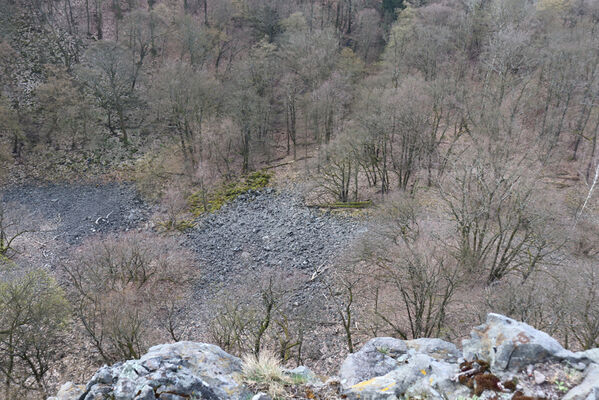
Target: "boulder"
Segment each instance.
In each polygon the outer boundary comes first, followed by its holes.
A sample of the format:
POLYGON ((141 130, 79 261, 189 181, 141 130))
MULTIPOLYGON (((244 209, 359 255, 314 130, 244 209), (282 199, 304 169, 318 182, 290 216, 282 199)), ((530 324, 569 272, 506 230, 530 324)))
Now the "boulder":
POLYGON ((492 371, 520 370, 531 364, 542 363, 548 361, 568 361, 572 363, 589 362, 586 358, 566 350, 552 337, 526 324, 498 314, 490 313, 487 317, 486 323, 474 328, 471 332, 471 338, 462 341, 464 359, 471 360, 478 358, 489 361, 492 371))
POLYGON ((420 338, 418 339, 408 340, 404 342, 408 348, 417 352, 426 354, 435 359, 452 363, 456 363, 462 354, 454 344, 437 338, 420 338))
POLYGON ((225 352, 217 346, 203 343, 185 342, 155 346, 139 359, 100 368, 88 384, 82 400, 98 400, 111 397, 117 400, 170 400, 196 398, 212 400, 223 399, 246 399, 250 393, 240 384, 241 360, 225 352))
POLYGON ((379 400, 394 399, 404 397, 416 397, 434 399, 454 399, 468 394, 469 390, 451 379, 458 374, 458 365, 437 360, 425 354, 415 354, 409 358, 407 362, 396 366, 393 370, 382 376, 378 376, 358 383, 345 388, 343 395, 350 399, 364 399, 379 400))
POLYGON ((595 348, 591 349, 587 349, 589 350, 574 353, 575 357, 576 357, 582 360, 588 360, 593 363, 598 364, 599 364, 599 348, 595 348))
POLYGON ((369 340, 358 352, 349 355, 343 362, 339 372, 342 385, 347 386, 351 386, 378 376, 382 376, 393 370, 397 367, 397 363, 396 358, 407 353, 408 348, 404 341, 398 339, 387 337, 380 337, 369 340))
POLYGON ((455 398, 469 393, 469 390, 453 380, 459 371, 457 363, 460 353, 456 346, 452 344, 439 339, 418 339, 405 341, 392 338, 383 337, 373 339, 366 343, 358 352, 349 355, 343 363, 339 373, 341 380, 343 395, 350 399, 367 399, 376 400, 395 399, 403 396, 414 397, 423 397, 435 399, 455 398))
MULTIPOLYGON (((439 339, 401 340, 387 337, 375 338, 369 341, 357 352, 348 356, 340 367, 339 378, 330 378, 323 383, 309 368, 303 366, 283 371, 296 384, 289 393, 305 390, 307 397, 388 400, 402 398, 420 398, 446 400, 470 398, 476 393, 481 400, 509 400, 516 393, 539 398, 554 395, 555 389, 551 385, 556 372, 566 373, 568 379, 567 388, 576 385, 565 396, 565 400, 599 400, 599 348, 575 353, 564 349, 556 340, 524 323, 496 314, 488 314, 486 323, 473 329, 470 339, 463 341, 463 358, 455 345, 439 339)), ((266 393, 253 394, 242 383, 242 364, 240 359, 230 355, 214 345, 190 342, 181 342, 152 347, 142 358, 100 368, 85 387, 68 383, 62 386, 57 395, 47 400, 180 400, 199 399, 210 400, 271 399, 266 393)))
POLYGON ((580 384, 568 391, 568 393, 564 396, 564 400, 599 400, 599 364, 590 364, 586 371, 584 380, 580 384))

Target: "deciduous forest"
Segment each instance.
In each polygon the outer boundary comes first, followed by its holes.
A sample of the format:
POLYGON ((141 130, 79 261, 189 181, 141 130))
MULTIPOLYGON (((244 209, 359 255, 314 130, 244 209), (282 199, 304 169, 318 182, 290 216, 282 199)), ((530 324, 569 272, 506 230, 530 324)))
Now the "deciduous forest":
POLYGON ((140 357, 151 345, 185 339, 209 341, 238 356, 270 349, 286 366, 309 362, 323 372, 370 337, 460 339, 491 310, 521 320, 558 338, 566 348, 578 350, 599 347, 599 2, 585 0, 0 0, 0 176, 4 195, 0 215, 0 399, 46 398, 64 380, 86 377, 102 364, 140 357), (247 205, 249 214, 268 201, 278 202, 276 211, 293 215, 293 227, 313 224, 288 239, 256 228, 269 212, 243 225, 268 256, 280 248, 311 256, 301 267, 297 257, 277 260, 253 253, 249 244, 229 250, 248 262, 232 269, 222 268, 215 249, 232 242, 247 205), (126 199, 63 227, 78 203, 73 200, 53 219, 41 214, 63 203, 59 193, 42 197, 26 185, 69 188, 76 199, 99 188, 94 207, 126 199), (206 226, 218 226, 218 235, 202 236, 206 226), (140 212, 122 224, 135 201, 140 212), (91 224, 84 234, 70 235, 83 224, 91 224))

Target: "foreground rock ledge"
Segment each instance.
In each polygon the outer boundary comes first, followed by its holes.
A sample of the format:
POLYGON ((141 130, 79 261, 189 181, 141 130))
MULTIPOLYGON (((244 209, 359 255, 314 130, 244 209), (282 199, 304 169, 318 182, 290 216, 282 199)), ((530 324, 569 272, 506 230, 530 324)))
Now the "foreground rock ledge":
MULTIPOLYGON (((348 356, 340 368, 339 375, 324 382, 313 378, 303 385, 310 387, 310 398, 331 398, 331 392, 338 398, 375 400, 407 398, 436 399, 467 399, 475 395, 482 399, 506 399, 523 400, 536 399, 599 400, 599 348, 577 353, 566 350, 554 339, 528 325, 497 314, 488 314, 486 323, 473 329, 469 339, 463 341, 461 352, 454 344, 438 339, 419 339, 406 341, 393 338, 375 338, 366 343, 359 351, 348 356)), ((236 399, 269 398, 263 394, 256 395, 243 384, 241 360, 210 344, 186 342, 153 346, 143 358, 100 368, 86 385, 65 384, 56 396, 48 400, 158 400, 201 399, 236 399)))
POLYGON ((240 382, 241 360, 225 352, 217 346, 203 343, 187 342, 153 346, 140 360, 132 360, 100 368, 85 387, 68 383, 62 387, 56 397, 49 399, 70 400, 102 400, 106 399, 125 400, 133 399, 140 400, 165 399, 171 400, 186 399, 247 399, 251 394, 240 382))

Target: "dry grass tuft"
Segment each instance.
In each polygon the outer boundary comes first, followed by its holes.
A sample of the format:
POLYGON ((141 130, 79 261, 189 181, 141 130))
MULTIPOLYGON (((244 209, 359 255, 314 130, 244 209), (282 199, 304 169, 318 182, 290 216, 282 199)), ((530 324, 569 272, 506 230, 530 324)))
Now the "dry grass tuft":
POLYGON ((262 350, 257 358, 254 354, 248 354, 243 357, 243 367, 242 374, 244 379, 247 383, 259 386, 261 390, 265 390, 273 399, 282 398, 286 392, 284 387, 290 381, 284 373, 279 359, 272 351, 266 350, 262 350))

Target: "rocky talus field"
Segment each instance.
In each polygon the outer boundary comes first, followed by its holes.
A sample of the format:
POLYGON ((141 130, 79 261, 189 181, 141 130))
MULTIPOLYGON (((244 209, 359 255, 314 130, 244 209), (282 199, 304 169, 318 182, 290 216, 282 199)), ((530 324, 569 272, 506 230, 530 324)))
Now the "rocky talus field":
MULTIPOLYGON (((472 329, 469 339, 463 341, 461 350, 454 344, 438 339, 401 340, 387 337, 372 338, 358 351, 348 356, 339 368, 337 376, 318 376, 304 366, 281 372, 290 379, 282 379, 283 391, 277 398, 390 400, 395 399, 509 399, 520 400, 543 399, 590 400, 599 399, 599 348, 576 353, 566 350, 552 337, 525 324, 498 314, 489 314, 485 324, 472 329)), ((87 384, 65 383, 56 396, 47 400, 172 400, 195 399, 267 400, 272 397, 260 390, 260 385, 248 378, 242 360, 227 353, 215 345, 192 342, 180 342, 155 346, 139 359, 101 367, 87 384)))

